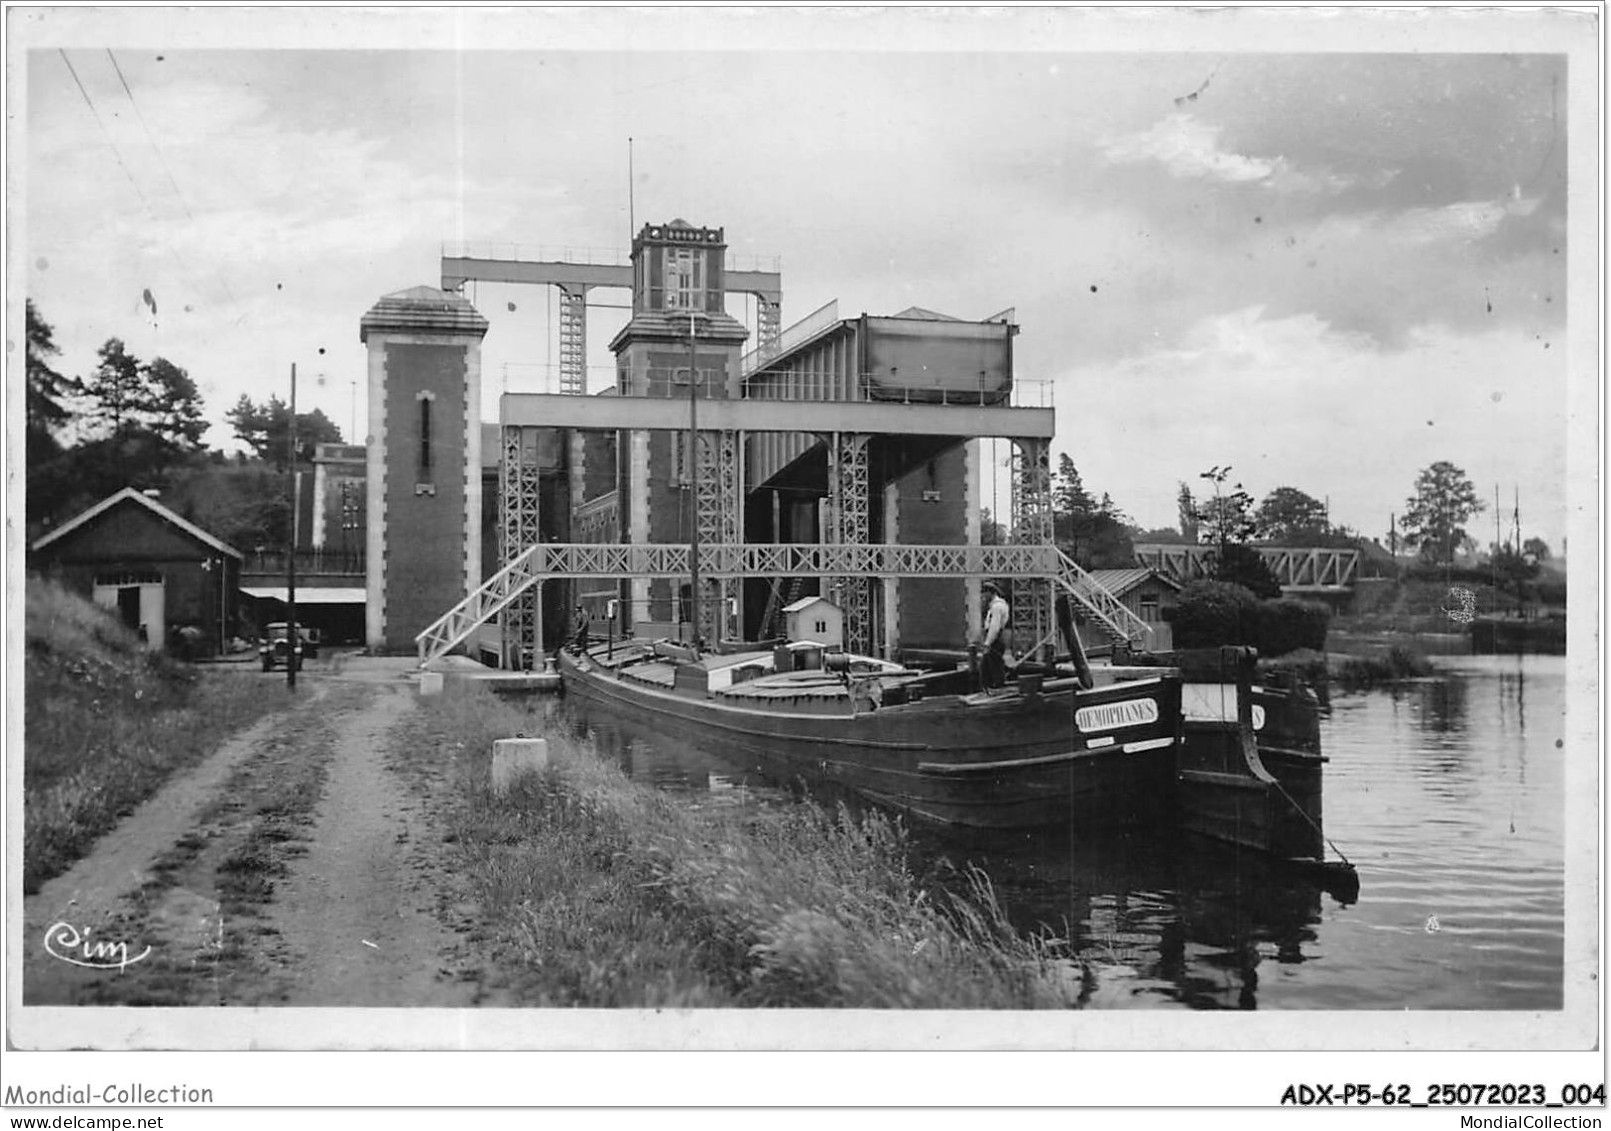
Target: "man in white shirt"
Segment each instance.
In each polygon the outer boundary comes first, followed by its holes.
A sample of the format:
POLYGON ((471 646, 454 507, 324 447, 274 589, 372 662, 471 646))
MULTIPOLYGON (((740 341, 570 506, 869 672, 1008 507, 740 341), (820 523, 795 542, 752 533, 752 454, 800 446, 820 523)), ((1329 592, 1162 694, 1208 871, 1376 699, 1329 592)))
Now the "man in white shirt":
POLYGON ((981 678, 986 689, 1003 687, 1006 677, 1006 653, 1010 644, 1010 607, 997 583, 987 580, 980 587, 989 603, 986 611, 983 636, 984 652, 981 661, 981 678))

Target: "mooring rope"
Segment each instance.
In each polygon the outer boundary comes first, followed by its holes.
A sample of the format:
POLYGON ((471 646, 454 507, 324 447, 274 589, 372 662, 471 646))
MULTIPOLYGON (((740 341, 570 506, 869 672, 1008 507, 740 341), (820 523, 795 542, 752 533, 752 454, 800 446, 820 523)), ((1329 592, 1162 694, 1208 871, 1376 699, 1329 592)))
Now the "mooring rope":
POLYGON ((1342 851, 1324 832, 1303 807, 1296 802, 1285 789, 1277 778, 1272 773, 1271 778, 1273 783, 1282 795, 1322 838, 1325 842, 1350 869, 1355 867, 1342 851))

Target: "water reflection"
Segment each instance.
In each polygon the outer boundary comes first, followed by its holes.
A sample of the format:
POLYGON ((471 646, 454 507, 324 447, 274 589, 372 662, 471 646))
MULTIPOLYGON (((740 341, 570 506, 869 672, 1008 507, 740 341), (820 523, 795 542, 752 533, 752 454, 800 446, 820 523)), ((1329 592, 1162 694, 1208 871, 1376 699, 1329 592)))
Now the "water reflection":
POLYGON ((1417 697, 1423 727, 1434 734, 1442 735, 1463 733, 1466 729, 1467 711, 1467 687, 1464 677, 1426 679, 1409 685, 1417 697))
MULTIPOLYGON (((654 730, 618 720, 590 720, 585 729, 599 752, 616 763, 630 777, 676 793, 696 795, 698 802, 725 805, 738 805, 792 802, 794 796, 764 775, 758 765, 745 765, 668 740, 654 730)), ((579 721, 561 712, 562 724, 579 733, 584 728, 579 721)))
POLYGON ((1061 939, 1085 970, 1081 1004, 1104 1008, 1181 1006, 1198 1009, 1253 1009, 1258 1007, 1259 969, 1263 964, 1294 965, 1307 961, 1316 941, 1323 894, 1314 878, 1272 861, 1179 832, 1140 831, 1093 840, 1062 833, 991 835, 975 833, 962 840, 922 830, 914 832, 914 844, 929 867, 924 878, 943 886, 970 863, 986 870, 1016 927, 1061 939))
MULTIPOLYGON (((1323 723, 1326 834, 1360 868, 1358 900, 1325 892, 1313 876, 1183 834, 1139 832, 1092 841, 1059 832, 960 838, 913 830, 914 869, 923 883, 965 890, 969 864, 985 869, 1015 926, 1061 938, 1084 1005, 1091 1008, 1304 1009, 1558 1009, 1562 1004, 1564 963, 1564 758, 1597 758, 1597 750, 1564 751, 1565 668, 1560 656, 1441 658, 1438 676, 1386 689, 1337 695, 1323 723)), ((599 745, 634 777, 691 795, 695 804, 784 803, 790 798, 753 765, 736 764, 625 726, 594 725, 599 745)))

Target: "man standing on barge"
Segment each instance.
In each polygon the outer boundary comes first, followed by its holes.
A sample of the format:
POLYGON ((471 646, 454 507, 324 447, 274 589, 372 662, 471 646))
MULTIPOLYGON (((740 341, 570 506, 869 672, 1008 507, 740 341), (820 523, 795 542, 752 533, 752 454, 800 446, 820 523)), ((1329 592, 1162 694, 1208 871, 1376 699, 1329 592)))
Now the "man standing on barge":
POLYGON ((983 637, 984 649, 980 670, 983 685, 987 690, 1004 686, 1006 677, 1006 654, 1010 641, 1010 607, 1002 593, 1001 587, 994 581, 987 580, 980 586, 989 602, 985 617, 983 637))

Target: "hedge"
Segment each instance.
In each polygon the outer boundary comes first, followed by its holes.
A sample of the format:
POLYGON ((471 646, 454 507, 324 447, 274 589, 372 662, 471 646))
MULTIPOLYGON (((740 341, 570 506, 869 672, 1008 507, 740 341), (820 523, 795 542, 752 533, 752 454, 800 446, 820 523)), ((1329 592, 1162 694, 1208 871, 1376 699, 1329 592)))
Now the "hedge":
POLYGON ((1301 649, 1324 650, 1331 612, 1325 604, 1284 598, 1262 601, 1240 585, 1211 581, 1196 581, 1185 586, 1175 606, 1164 614, 1172 626, 1175 649, 1213 648, 1223 645, 1244 645, 1256 647, 1263 656, 1278 656, 1301 649))

